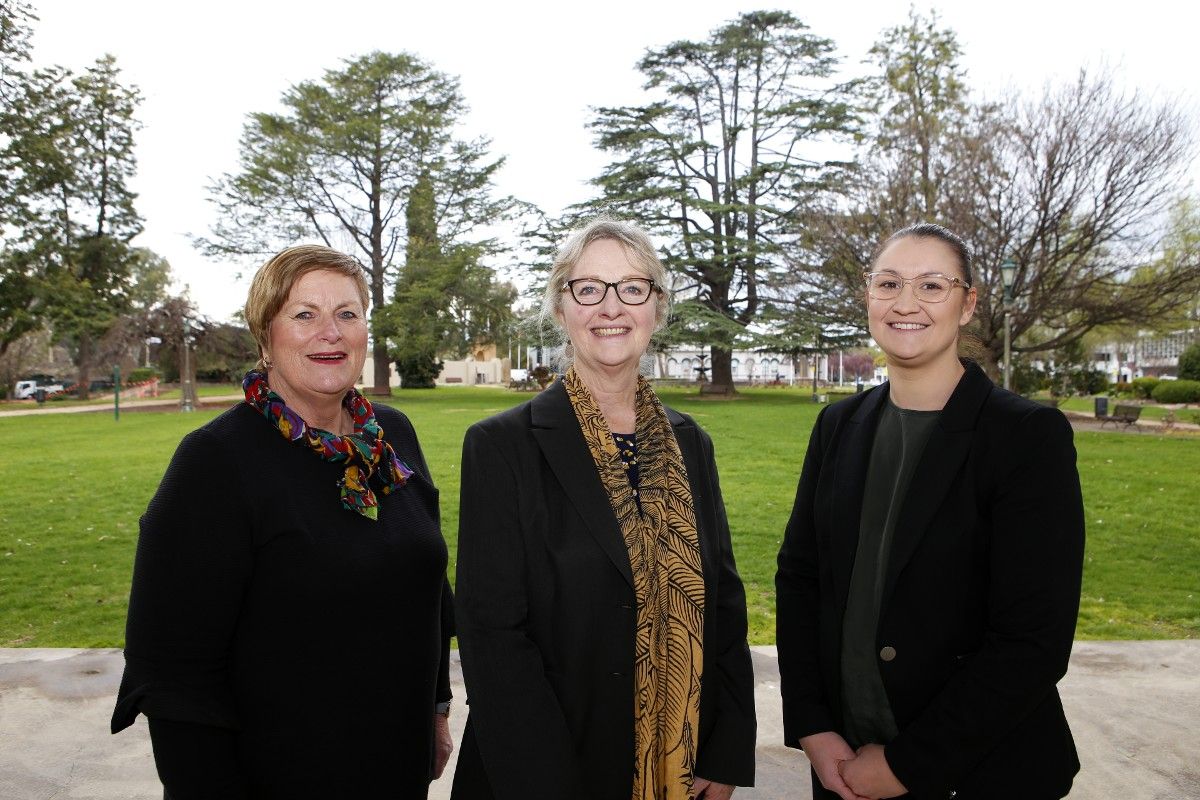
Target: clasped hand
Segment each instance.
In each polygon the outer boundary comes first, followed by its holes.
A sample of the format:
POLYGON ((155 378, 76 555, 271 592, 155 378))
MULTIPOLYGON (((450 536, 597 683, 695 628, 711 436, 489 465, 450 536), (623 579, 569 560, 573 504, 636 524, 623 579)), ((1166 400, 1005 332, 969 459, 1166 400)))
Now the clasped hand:
POLYGON ((892 772, 884 756, 884 749, 881 745, 868 744, 854 752, 839 734, 829 731, 802 738, 800 742, 823 786, 845 800, 876 800, 904 795, 908 791, 892 772))

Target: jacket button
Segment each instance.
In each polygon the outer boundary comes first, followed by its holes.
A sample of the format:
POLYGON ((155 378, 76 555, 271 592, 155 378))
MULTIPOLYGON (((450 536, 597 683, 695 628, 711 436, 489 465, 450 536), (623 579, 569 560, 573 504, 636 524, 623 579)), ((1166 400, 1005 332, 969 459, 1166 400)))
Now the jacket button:
POLYGON ((886 662, 891 662, 896 658, 897 652, 895 648, 891 646, 884 646, 880 651, 879 655, 882 660, 886 662))

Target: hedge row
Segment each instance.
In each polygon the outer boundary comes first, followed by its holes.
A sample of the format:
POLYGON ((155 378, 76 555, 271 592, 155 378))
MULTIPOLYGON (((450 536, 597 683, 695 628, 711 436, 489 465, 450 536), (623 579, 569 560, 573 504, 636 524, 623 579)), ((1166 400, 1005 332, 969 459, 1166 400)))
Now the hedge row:
POLYGON ((1175 380, 1173 381, 1160 381, 1153 389, 1151 397, 1157 402, 1174 404, 1179 403, 1193 403, 1200 402, 1200 381, 1192 380, 1175 380))
POLYGON ((1142 377, 1136 378, 1131 382, 1133 392, 1138 397, 1144 399, 1151 399, 1153 391, 1161 381, 1158 377, 1142 377))

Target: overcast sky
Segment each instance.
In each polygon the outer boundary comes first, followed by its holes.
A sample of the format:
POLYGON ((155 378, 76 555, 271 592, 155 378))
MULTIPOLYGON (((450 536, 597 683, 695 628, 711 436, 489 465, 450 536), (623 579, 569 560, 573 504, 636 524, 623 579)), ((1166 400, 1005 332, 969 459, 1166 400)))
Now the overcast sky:
MULTIPOLYGON (((597 3, 547 2, 310 2, 306 0, 209 0, 195 3, 131 0, 31 0, 40 18, 34 33, 35 65, 61 64, 80 71, 105 52, 115 54, 126 81, 139 86, 145 98, 138 115, 144 126, 137 138, 139 210, 145 218, 145 231, 135 242, 164 255, 202 313, 223 320, 243 304, 248 280, 234 277, 246 266, 207 261, 192 249, 187 234, 206 234, 212 217, 205 190, 211 179, 235 168, 239 136, 247 113, 277 109, 280 95, 292 84, 318 77, 344 59, 375 50, 414 52, 444 72, 458 75, 471 110, 464 133, 492 137, 494 154, 508 156, 497 187, 553 214, 589 195, 586 183, 603 165, 585 128, 591 106, 640 103, 640 77, 633 67, 645 49, 680 39, 697 39, 743 10, 785 8, 806 22, 814 33, 836 41, 846 77, 863 73, 863 56, 882 30, 905 21, 908 2, 780 2, 612 0, 597 3)), ((958 32, 971 87, 992 95, 1010 87, 1032 89, 1074 76, 1082 66, 1109 65, 1130 88, 1187 103, 1196 119, 1200 11, 1196 3, 1171 0, 1068 2, 1060 0, 945 0, 916 4, 919 10, 937 9, 943 23, 958 32)))

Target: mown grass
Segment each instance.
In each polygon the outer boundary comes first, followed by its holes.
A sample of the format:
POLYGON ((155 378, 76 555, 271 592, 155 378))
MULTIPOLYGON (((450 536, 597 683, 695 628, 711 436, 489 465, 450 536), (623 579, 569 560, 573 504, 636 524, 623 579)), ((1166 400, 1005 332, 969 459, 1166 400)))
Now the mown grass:
POLYGON ((1200 442, 1199 438, 1138 433, 1078 432, 1075 437, 1084 494, 1088 538, 1079 624, 1080 636, 1101 639, 1190 638, 1200 635, 1200 528, 1197 524, 1197 507, 1200 496, 1200 442))
MULTIPOLYGON (((192 413, 142 412, 123 414, 119 423, 107 414, 72 414, 0 419, 0 646, 120 646, 138 521, 180 437, 220 412, 207 410, 192 413)), ((1186 638, 1200 635, 1200 535, 1194 522, 1200 475, 1200 438, 1136 433, 1083 432, 1076 435, 1088 522, 1087 558, 1079 630, 1080 638, 1186 638)), ((807 438, 819 407, 810 402, 807 390, 751 389, 733 401, 700 400, 691 389, 663 388, 664 402, 693 415, 714 439, 739 568, 747 587, 752 642, 771 643, 774 637, 773 573, 775 557, 790 508, 807 438)), ((454 561, 458 513, 458 463, 463 432, 474 421, 528 399, 529 395, 480 388, 452 388, 401 393, 391 400, 413 419, 441 492, 444 529, 454 561)))

